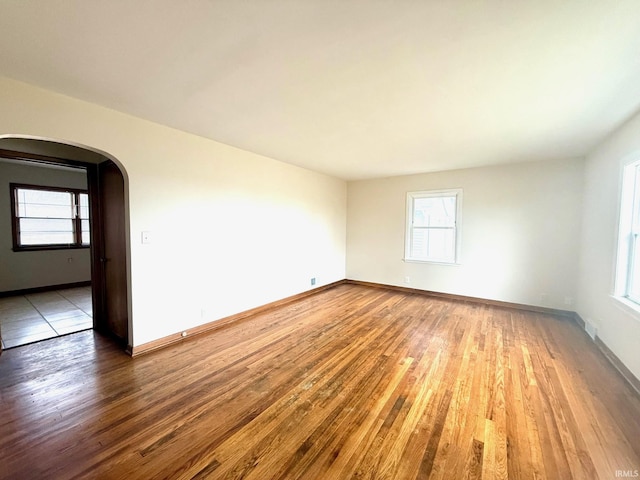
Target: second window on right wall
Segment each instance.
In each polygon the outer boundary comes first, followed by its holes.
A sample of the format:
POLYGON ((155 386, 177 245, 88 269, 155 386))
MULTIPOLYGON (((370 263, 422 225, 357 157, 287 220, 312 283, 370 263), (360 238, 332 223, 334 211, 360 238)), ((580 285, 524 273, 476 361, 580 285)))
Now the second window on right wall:
POLYGON ((409 192, 407 196, 406 240, 405 249, 405 261, 413 261, 452 264, 458 263, 459 259, 460 229, 460 216, 462 201, 462 189, 457 189, 446 190, 409 192))
POLYGON ((636 309, 640 303, 640 159, 625 166, 623 172, 623 180, 620 210, 620 218, 618 244, 616 278, 614 295, 619 298, 628 300, 636 304, 636 309))

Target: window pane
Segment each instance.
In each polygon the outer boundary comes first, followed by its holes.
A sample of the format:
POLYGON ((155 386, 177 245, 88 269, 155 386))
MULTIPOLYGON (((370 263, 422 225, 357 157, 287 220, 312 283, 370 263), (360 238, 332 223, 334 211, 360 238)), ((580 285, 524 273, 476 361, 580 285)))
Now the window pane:
POLYGON ((627 296, 637 301, 640 300, 640 253, 638 249, 640 246, 640 236, 636 235, 632 235, 632 240, 631 255, 628 275, 629 275, 627 292, 627 296))
POLYGON ((417 227, 455 227, 456 203, 456 196, 445 196, 443 197, 432 197, 418 198, 414 199, 413 225, 417 227))
POLYGON ((73 218, 74 213, 73 211, 72 194, 68 192, 62 192, 38 190, 18 189, 18 216, 23 217, 54 218, 73 218))
POLYGON ((89 245, 90 243, 90 227, 89 220, 83 220, 85 219, 81 220, 81 236, 82 244, 85 245, 89 245))
POLYGON ((81 219, 88 219, 89 217, 89 207, 88 194, 84 194, 82 193, 80 194, 79 195, 79 214, 81 219))
POLYGON ((451 228, 440 229, 418 228, 414 228, 410 254, 412 258, 432 261, 451 262, 455 261, 455 229, 451 228))
POLYGON ((73 226, 73 221, 65 219, 20 219, 20 245, 32 245, 69 244, 74 243, 73 226))
POLYGON ((25 189, 20 189, 23 194, 23 203, 42 203, 56 205, 70 205, 71 201, 71 193, 63 191, 37 190, 25 189))

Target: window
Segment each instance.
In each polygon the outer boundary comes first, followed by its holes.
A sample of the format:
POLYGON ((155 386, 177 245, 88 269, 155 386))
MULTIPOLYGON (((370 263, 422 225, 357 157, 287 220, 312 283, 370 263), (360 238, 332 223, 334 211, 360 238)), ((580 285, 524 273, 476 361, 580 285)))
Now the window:
POLYGON ((460 234, 459 222, 462 197, 462 189, 451 190, 414 192, 408 192, 407 197, 407 210, 405 260, 455 264, 458 259, 458 254, 460 234))
POLYGON ((36 250, 62 248, 78 248, 90 246, 89 202, 87 191, 66 188, 46 187, 27 185, 11 184, 13 239, 14 250, 36 250))
POLYGON ((623 181, 620 211, 620 227, 618 241, 618 257, 616 275, 615 295, 640 305, 640 160, 625 166, 623 173, 623 181))

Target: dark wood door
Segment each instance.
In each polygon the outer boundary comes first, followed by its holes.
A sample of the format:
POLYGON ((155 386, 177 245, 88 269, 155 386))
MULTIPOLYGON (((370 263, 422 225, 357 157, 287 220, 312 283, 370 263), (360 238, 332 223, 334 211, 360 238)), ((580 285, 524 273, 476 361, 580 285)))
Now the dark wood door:
POLYGON ((94 324, 98 330, 116 337, 126 346, 128 342, 128 333, 129 329, 127 275, 124 183, 124 178, 116 164, 111 161, 99 163, 97 170, 97 196, 96 200, 98 222, 94 222, 98 228, 96 232, 98 242, 94 256, 94 270, 99 277, 95 287, 99 298, 95 306, 100 310, 97 314, 94 324))

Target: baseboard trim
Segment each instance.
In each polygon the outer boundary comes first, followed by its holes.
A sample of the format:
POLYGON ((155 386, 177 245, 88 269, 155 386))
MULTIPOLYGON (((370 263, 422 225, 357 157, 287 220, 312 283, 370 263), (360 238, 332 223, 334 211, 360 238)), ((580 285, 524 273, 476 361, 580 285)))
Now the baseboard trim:
POLYGON ((341 280, 288 297, 251 309, 217 320, 186 330, 187 335, 184 337, 182 332, 175 333, 147 343, 127 348, 127 352, 133 357, 141 355, 182 342, 187 341, 195 337, 221 329, 259 314, 265 313, 301 299, 305 298, 346 283, 346 280, 341 280))
POLYGON ((46 286, 23 289, 10 291, 0 292, 0 298, 8 297, 13 296, 19 296, 50 291, 65 289, 82 287, 91 286, 91 281, 85 281, 83 282, 78 282, 46 286))
POLYGON ((576 312, 535 306, 488 299, 432 291, 370 282, 348 279, 344 282, 351 284, 391 290, 401 292, 440 298, 448 300, 467 302, 512 309, 536 312, 558 316, 572 318, 576 312))
POLYGON ((577 312, 573 312, 573 318, 574 322, 578 324, 580 327, 586 331, 586 323, 580 316, 577 312))
POLYGON ((596 336, 595 342, 599 349, 614 367, 622 376, 635 392, 638 397, 640 397, 640 380, 633 375, 633 374, 620 360, 599 337, 596 336))
MULTIPOLYGON (((639 398, 640 398, 640 380, 632 373, 609 347, 596 335, 593 340, 600 351, 614 368, 615 368, 639 398)), ((578 313, 574 313, 574 319, 577 324, 584 329, 586 325, 585 321, 581 317, 578 313)), ((585 330, 585 334, 591 339, 592 338, 585 330)))

